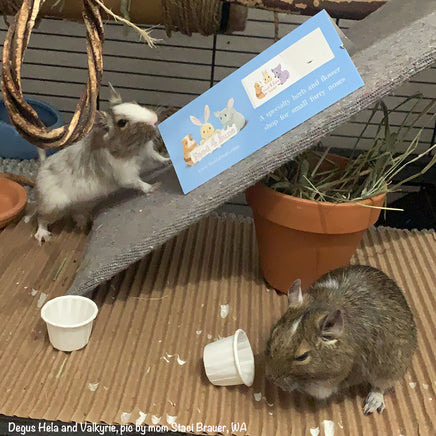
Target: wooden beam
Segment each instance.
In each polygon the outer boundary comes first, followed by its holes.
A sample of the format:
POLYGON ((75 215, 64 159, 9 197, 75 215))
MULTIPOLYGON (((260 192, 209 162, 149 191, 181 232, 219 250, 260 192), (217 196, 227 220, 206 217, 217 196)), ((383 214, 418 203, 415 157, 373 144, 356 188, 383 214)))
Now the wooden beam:
POLYGON ((226 0, 232 3, 236 3, 241 5, 285 13, 291 13, 305 15, 314 15, 324 8, 332 18, 341 18, 359 20, 364 18, 386 3, 389 0, 226 0))
MULTIPOLYGON (((132 22, 136 23, 153 25, 163 23, 162 9, 160 0, 131 0, 130 17, 132 22)), ((61 18, 73 21, 82 21, 82 0, 68 0, 63 3, 56 4, 58 0, 46 0, 41 8, 40 17, 48 17, 61 18)), ((122 16, 121 9, 121 0, 104 0, 105 5, 118 15, 122 16)), ((6 4, 2 3, 0 10, 0 14, 11 14, 13 11, 7 9, 6 4)), ((103 19, 112 19, 108 16, 104 16, 107 14, 102 13, 103 19)))
MULTIPOLYGON (((131 0, 130 17, 132 22, 143 24, 161 24, 163 21, 161 4, 160 0, 149 0, 145 1, 139 0, 131 0)), ((57 0, 47 0, 42 7, 41 11, 41 15, 47 17, 58 17, 73 20, 81 20, 82 2, 81 0, 71 0, 65 1, 62 11, 59 10, 59 7, 53 7, 57 0)), ((116 14, 122 16, 120 8, 121 4, 121 0, 105 0, 104 4, 116 14)), ((104 17, 105 13, 101 13, 103 18, 110 19, 110 17, 104 17)))

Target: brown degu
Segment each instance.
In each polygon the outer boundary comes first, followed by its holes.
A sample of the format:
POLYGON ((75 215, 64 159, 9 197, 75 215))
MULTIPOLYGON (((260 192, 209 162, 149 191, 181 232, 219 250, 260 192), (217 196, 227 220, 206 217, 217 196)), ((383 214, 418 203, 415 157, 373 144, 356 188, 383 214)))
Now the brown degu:
POLYGON ((403 376, 410 365, 417 343, 416 327, 412 313, 400 289, 394 281, 381 271, 369 266, 356 265, 334 270, 324 275, 303 294, 300 280, 296 280, 288 290, 289 308, 273 328, 266 346, 265 369, 267 378, 286 391, 299 390, 319 399, 325 399, 340 390, 349 386, 364 383, 370 383, 370 391, 366 398, 363 410, 365 414, 384 411, 384 392, 403 376))

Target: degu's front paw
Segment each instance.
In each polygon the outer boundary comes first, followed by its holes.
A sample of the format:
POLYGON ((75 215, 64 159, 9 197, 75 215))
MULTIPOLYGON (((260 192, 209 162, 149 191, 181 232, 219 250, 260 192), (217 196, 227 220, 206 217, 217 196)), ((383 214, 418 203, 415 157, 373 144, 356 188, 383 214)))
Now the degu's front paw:
POLYGON ((151 194, 151 193, 156 191, 161 186, 161 182, 153 183, 155 184, 150 184, 143 182, 141 188, 142 192, 147 195, 151 194))
POLYGON ((363 409, 364 414, 367 415, 373 413, 377 410, 377 411, 380 415, 385 408, 384 398, 383 394, 379 392, 375 392, 371 391, 367 396, 365 400, 364 408, 363 409))
POLYGON ((156 191, 160 188, 161 184, 161 182, 157 182, 153 184, 152 183, 151 188, 149 192, 151 193, 156 191))

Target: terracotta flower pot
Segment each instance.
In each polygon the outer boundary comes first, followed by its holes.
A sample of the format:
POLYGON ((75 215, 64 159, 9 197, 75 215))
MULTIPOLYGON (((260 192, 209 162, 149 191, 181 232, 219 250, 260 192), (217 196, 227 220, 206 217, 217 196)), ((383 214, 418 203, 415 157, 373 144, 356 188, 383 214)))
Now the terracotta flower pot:
MULTIPOLYGON (((331 270, 348 264, 360 241, 364 231, 376 222, 380 214, 380 209, 365 207, 358 204, 321 202, 302 199, 277 192, 260 182, 246 190, 246 199, 253 211, 255 227, 259 251, 261 270, 267 282, 276 289, 285 293, 296 278, 302 279, 302 288, 306 289, 323 274, 331 270)), ((360 202, 372 206, 384 206, 385 193, 360 202)))
POLYGON ((18 216, 24 208, 27 202, 27 194, 24 188, 17 183, 3 177, 0 177, 0 229, 18 216))

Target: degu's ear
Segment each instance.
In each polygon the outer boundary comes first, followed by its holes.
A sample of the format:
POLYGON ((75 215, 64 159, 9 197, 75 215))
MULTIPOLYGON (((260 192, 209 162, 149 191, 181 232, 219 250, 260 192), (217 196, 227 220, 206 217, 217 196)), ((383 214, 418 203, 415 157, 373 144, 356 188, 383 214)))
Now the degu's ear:
POLYGON ((325 341, 329 341, 337 339, 343 332, 344 324, 342 312, 338 309, 331 312, 324 316, 320 319, 319 324, 321 338, 325 341))
POLYGON ((93 130, 103 135, 103 138, 106 138, 110 131, 113 124, 112 125, 112 120, 110 116, 107 112, 101 111, 96 111, 95 119, 93 127, 93 130))
POLYGON ((208 121, 210 114, 210 110, 208 105, 205 105, 204 111, 204 115, 205 123, 208 121))
POLYGON ((109 102, 111 107, 112 107, 121 103, 122 103, 122 99, 120 95, 114 88, 110 82, 108 82, 108 83, 110 90, 109 102))
POLYGON ((289 306, 295 308, 299 307, 303 304, 303 299, 301 287, 301 281, 300 279, 296 279, 292 284, 289 289, 288 292, 288 296, 289 306))

